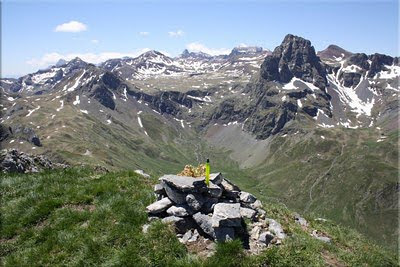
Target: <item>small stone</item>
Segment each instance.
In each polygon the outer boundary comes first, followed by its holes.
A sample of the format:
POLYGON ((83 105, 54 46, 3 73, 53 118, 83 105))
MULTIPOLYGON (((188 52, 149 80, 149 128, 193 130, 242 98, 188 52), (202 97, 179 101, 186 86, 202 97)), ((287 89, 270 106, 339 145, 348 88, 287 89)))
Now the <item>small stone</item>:
POLYGON ((262 228, 258 225, 256 225, 251 229, 250 233, 250 237, 255 240, 258 240, 260 235, 261 229, 262 228))
POLYGON ((258 209, 262 208, 262 202, 260 200, 256 200, 255 202, 250 204, 250 207, 253 209, 258 209))
POLYGON ((146 211, 150 214, 156 214, 160 213, 164 211, 168 208, 173 204, 169 198, 164 198, 160 200, 153 203, 146 207, 146 211))
POLYGON ((150 224, 144 224, 142 227, 142 233, 146 234, 147 233, 150 226, 150 224))
POLYGON ((221 173, 220 172, 218 173, 214 173, 210 174, 210 181, 215 184, 218 185, 220 185, 222 183, 223 177, 221 173))
POLYGON ((151 175, 147 174, 142 170, 138 170, 140 169, 134 171, 134 172, 146 178, 149 178, 150 176, 151 175))
POLYGON ((260 234, 258 241, 266 245, 267 245, 273 240, 274 236, 268 231, 266 232, 264 232, 260 234))
POLYGON ((167 213, 170 215, 176 216, 179 217, 185 217, 193 214, 194 213, 188 205, 179 205, 175 206, 171 206, 171 207, 167 209, 167 213))
POLYGON ((190 208, 191 208, 195 211, 196 211, 200 210, 203 205, 205 201, 203 197, 199 194, 188 194, 186 197, 186 202, 190 208))
POLYGON ((280 223, 279 224, 276 220, 270 219, 266 219, 267 223, 268 221, 269 226, 268 228, 270 232, 274 234, 277 238, 282 239, 286 238, 286 234, 284 232, 282 227, 280 223))
POLYGON ((221 183, 222 188, 226 191, 238 191, 238 192, 240 191, 239 187, 238 187, 234 184, 229 181, 230 180, 224 179, 223 179, 221 183))
POLYGON ((240 191, 240 201, 244 203, 253 203, 257 200, 256 197, 251 194, 247 192, 242 191, 241 193, 240 191))
POLYGON ((231 204, 227 203, 219 203, 215 205, 213 214, 212 219, 212 226, 215 227, 241 227, 241 223, 242 219, 240 213, 240 204, 238 203, 231 204))
POLYGON ((328 237, 321 234, 316 230, 313 230, 312 234, 310 235, 317 239, 321 241, 326 243, 330 243, 331 242, 331 238, 328 237))
POLYGON ((182 239, 182 243, 187 243, 190 238, 191 238, 193 234, 192 230, 188 230, 183 236, 182 239))
POLYGON ((295 222, 299 224, 304 227, 307 227, 308 226, 308 222, 302 217, 297 213, 295 213, 294 216, 295 222))
POLYGON ((243 207, 240 207, 240 212, 241 216, 246 218, 251 219, 253 220, 256 216, 256 211, 252 209, 243 207))

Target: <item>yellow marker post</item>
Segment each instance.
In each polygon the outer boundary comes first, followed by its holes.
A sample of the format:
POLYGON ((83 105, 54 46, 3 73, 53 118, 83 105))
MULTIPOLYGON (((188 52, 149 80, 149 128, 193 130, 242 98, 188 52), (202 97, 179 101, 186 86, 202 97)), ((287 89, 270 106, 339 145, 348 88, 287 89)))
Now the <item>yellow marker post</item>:
POLYGON ((210 173, 210 168, 209 159, 207 159, 206 164, 205 168, 206 167, 205 182, 208 187, 209 187, 210 173))

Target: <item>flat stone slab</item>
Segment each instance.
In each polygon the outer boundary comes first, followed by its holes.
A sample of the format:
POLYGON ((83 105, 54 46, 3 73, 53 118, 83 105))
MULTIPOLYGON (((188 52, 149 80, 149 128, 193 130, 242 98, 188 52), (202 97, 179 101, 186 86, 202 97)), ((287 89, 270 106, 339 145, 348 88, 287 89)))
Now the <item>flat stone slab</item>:
MULTIPOLYGON (((210 182, 214 183, 216 185, 220 185, 224 179, 221 173, 219 172, 217 173, 211 173, 210 176, 210 182)), ((205 181, 205 176, 200 176, 202 177, 198 177, 204 179, 205 181)))
POLYGON ((165 175, 159 178, 163 185, 163 183, 175 188, 181 192, 189 193, 196 192, 198 188, 203 188, 206 186, 204 181, 204 177, 202 178, 195 178, 186 176, 170 175, 165 175))
POLYGON ((183 204, 187 201, 186 200, 187 193, 183 193, 178 190, 178 189, 174 187, 169 185, 163 181, 162 182, 163 187, 165 190, 166 194, 174 203, 179 204, 183 204))
POLYGON ((150 214, 157 214, 162 212, 169 208, 173 204, 171 200, 167 197, 153 203, 146 207, 146 211, 150 214))
POLYGON ((240 212, 240 204, 238 203, 218 203, 214 206, 214 210, 212 218, 212 226, 215 227, 241 227, 241 220, 242 220, 240 212))

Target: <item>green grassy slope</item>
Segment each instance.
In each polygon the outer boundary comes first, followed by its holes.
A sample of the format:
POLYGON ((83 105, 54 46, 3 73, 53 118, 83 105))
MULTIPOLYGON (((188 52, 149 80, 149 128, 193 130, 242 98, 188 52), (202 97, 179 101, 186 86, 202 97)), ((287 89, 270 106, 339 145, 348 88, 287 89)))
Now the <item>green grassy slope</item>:
POLYGON ((145 206, 154 201, 152 186, 157 180, 153 178, 146 179, 130 171, 122 171, 105 174, 96 173, 88 169, 68 169, 43 172, 38 174, 26 174, 0 175, 1 187, 1 211, 0 254, 2 266, 79 266, 83 265, 126 266, 258 266, 262 265, 279 266, 323 266, 329 264, 356 266, 364 265, 373 266, 396 266, 396 256, 374 245, 352 230, 340 227, 330 222, 318 222, 309 217, 310 228, 322 231, 329 235, 334 241, 330 244, 323 243, 310 237, 309 232, 302 229, 292 220, 292 213, 286 208, 266 202, 264 206, 268 216, 281 222, 289 236, 282 245, 268 250, 258 256, 247 256, 242 249, 239 241, 218 245, 216 254, 207 260, 188 253, 186 249, 177 239, 171 228, 159 223, 153 223, 148 234, 142 234, 141 227, 147 220, 145 206))
POLYGON ((251 183, 238 179, 238 183, 247 184, 248 188, 262 198, 270 200, 274 199, 287 204, 290 208, 305 213, 311 213, 328 218, 359 230, 369 237, 383 245, 397 249, 398 235, 398 152, 397 148, 398 132, 393 132, 380 142, 376 142, 380 137, 379 131, 371 129, 317 129, 309 132, 301 137, 276 137, 271 145, 270 155, 266 161, 258 167, 247 171, 253 179, 251 183))

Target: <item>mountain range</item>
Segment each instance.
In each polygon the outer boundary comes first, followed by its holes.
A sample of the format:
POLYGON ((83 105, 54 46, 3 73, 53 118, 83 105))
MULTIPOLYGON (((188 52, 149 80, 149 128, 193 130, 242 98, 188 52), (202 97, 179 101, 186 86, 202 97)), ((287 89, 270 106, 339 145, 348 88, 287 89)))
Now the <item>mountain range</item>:
POLYGON ((46 154, 63 162, 74 164, 98 164, 111 168, 140 168, 151 173, 177 172, 183 165, 200 163, 209 157, 214 167, 230 174, 233 181, 262 198, 282 202, 296 210, 318 214, 357 229, 378 242, 394 248, 398 238, 397 217, 399 185, 398 180, 398 103, 400 68, 399 58, 380 54, 353 53, 332 44, 322 51, 316 52, 310 41, 298 36, 287 34, 279 46, 272 51, 257 47, 237 47, 228 55, 215 56, 187 51, 173 58, 156 51, 149 51, 135 58, 122 58, 108 60, 98 65, 88 63, 78 58, 68 61, 60 60, 56 65, 16 79, 1 78, 0 142, 2 148, 17 148, 24 151, 46 154))

